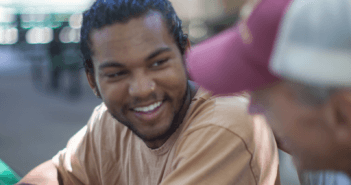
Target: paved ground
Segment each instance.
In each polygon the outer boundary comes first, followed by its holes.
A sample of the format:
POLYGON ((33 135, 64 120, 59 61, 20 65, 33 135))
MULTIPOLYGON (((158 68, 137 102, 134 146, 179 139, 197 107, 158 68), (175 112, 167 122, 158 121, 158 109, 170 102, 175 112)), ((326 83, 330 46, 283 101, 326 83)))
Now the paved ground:
MULTIPOLYGON (((31 73, 31 67, 30 62, 25 59, 27 58, 11 50, 6 50, 0 49, 0 58, 5 59, 0 62, 0 146, 0 158, 7 163, 22 175, 26 174, 32 168, 51 157, 66 145, 67 140, 87 122, 94 107, 102 102, 96 98, 90 90, 85 78, 83 78, 83 93, 79 100, 70 100, 67 91, 63 91, 55 93, 49 93, 44 90, 45 86, 41 86, 37 83, 33 83, 31 73)), ((66 79, 69 75, 65 74, 66 79)))
MULTIPOLYGON (((81 73, 83 88, 83 95, 77 100, 68 99, 67 91, 63 91, 56 93, 48 93, 45 89, 45 73, 43 74, 44 78, 44 87, 37 83, 33 83, 31 72, 31 64, 26 55, 11 48, 0 48, 0 153, 0 158, 6 162, 22 176, 26 174, 30 170, 42 162, 49 159, 66 145, 68 139, 85 124, 89 118, 92 111, 101 101, 95 98, 88 85, 83 73, 81 73)), ((297 177, 289 157, 290 156, 282 154, 280 170, 282 185, 299 185, 297 177)), ((43 66, 45 69, 45 58, 44 56, 43 66)))

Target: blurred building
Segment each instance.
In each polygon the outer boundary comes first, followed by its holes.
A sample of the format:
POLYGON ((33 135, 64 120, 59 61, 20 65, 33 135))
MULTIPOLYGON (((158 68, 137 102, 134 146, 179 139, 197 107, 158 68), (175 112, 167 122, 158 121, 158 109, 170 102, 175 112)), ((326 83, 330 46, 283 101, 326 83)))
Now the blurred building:
POLYGON ((170 0, 179 16, 183 21, 184 31, 189 34, 190 41, 195 44, 232 26, 235 24, 239 17, 240 8, 241 8, 247 0, 181 0, 170 0))
MULTIPOLYGON (((9 45, 24 44, 23 47, 26 47, 24 43, 31 44, 46 44, 52 41, 53 35, 57 33, 56 29, 60 29, 60 38, 63 43, 79 43, 79 32, 81 17, 81 13, 92 4, 93 0, 78 0, 72 1, 66 0, 62 1, 56 0, 49 1, 41 0, 34 1, 18 0, 0 0, 0 45, 9 45)), ((209 37, 233 25, 238 20, 239 10, 246 0, 219 0, 215 1, 211 0, 171 0, 175 9, 179 16, 183 21, 184 30, 188 33, 192 42, 196 43, 209 37)))

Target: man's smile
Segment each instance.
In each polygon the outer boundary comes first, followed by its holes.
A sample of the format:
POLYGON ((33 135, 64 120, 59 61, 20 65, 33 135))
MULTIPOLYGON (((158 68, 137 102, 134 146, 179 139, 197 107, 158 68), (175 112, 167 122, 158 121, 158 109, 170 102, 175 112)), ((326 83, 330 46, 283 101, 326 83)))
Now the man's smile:
POLYGON ((157 120, 157 118, 159 118, 165 110, 166 108, 165 101, 159 101, 157 102, 152 104, 148 106, 142 107, 137 107, 133 109, 132 110, 136 118, 143 122, 149 122, 153 121, 153 122, 157 120))
POLYGON ((162 101, 158 101, 158 102, 153 103, 147 106, 140 106, 133 109, 134 111, 144 113, 152 112, 153 111, 157 108, 162 104, 162 101))

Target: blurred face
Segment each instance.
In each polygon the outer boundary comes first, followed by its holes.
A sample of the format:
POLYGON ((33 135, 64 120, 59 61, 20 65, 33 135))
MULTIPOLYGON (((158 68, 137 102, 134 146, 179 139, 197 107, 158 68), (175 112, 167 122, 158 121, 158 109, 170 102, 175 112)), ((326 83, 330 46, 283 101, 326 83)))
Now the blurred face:
POLYGON ((339 158, 332 131, 328 126, 327 122, 330 111, 327 105, 317 105, 313 106, 302 103, 298 97, 298 93, 291 86, 290 82, 280 82, 270 87, 252 93, 251 102, 249 109, 250 113, 255 114, 255 113, 264 114, 268 122, 272 128, 275 134, 282 142, 283 147, 289 151, 294 157, 297 168, 304 169, 336 169, 336 164, 335 160, 339 158))
POLYGON ((91 37, 95 75, 94 79, 96 83, 92 82, 92 89, 97 88, 103 101, 114 118, 129 128, 138 136, 145 141, 150 148, 156 148, 162 145, 165 141, 175 130, 178 126, 174 119, 182 108, 187 90, 187 78, 183 62, 183 58, 175 42, 169 32, 160 14, 155 12, 152 12, 148 15, 133 19, 124 24, 117 23, 92 32, 91 37))

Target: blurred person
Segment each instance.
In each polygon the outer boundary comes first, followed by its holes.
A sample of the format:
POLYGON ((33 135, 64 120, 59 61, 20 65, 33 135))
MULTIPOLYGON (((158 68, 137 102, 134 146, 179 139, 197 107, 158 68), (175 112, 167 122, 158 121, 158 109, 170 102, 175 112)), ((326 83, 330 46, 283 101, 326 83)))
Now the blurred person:
POLYGON ((272 128, 279 141, 283 141, 280 146, 293 155, 295 164, 299 170, 329 170, 342 171, 350 177, 351 173, 351 75, 350 71, 351 65, 351 0, 311 0, 307 1, 299 0, 258 0, 244 19, 234 28, 204 42, 194 48, 188 56, 187 65, 192 80, 218 95, 246 90, 251 92, 251 99, 248 111, 252 114, 263 114, 272 128))
POLYGON ((67 67, 69 74, 69 78, 70 80, 68 90, 69 97, 74 100, 78 98, 82 94, 81 83, 80 69, 82 68, 81 63, 77 54, 79 51, 78 46, 80 45, 76 44, 78 45, 74 45, 70 48, 66 50, 65 55, 66 56, 65 61, 66 62, 65 64, 67 67))
POLYGON ((27 57, 28 57, 31 63, 31 67, 32 79, 34 83, 35 86, 37 87, 41 85, 42 85, 43 80, 42 67, 43 58, 44 58, 41 52, 39 51, 42 51, 41 45, 37 44, 33 44, 35 45, 30 45, 28 52, 26 56, 27 57))
POLYGON ((48 46, 49 46, 48 51, 49 51, 50 63, 49 77, 50 79, 50 89, 56 91, 59 89, 60 83, 60 78, 62 78, 62 74, 64 70, 65 66, 63 55, 63 49, 59 39, 59 35, 54 33, 54 39, 50 42, 48 46))
POLYGON ((248 101, 244 96, 214 97, 207 91, 188 80, 184 56, 185 52, 190 49, 189 39, 182 31, 182 24, 168 0, 97 0, 83 16, 83 22, 81 30, 81 50, 85 60, 84 64, 88 81, 95 95, 102 99, 103 103, 96 107, 87 125, 74 135, 69 141, 66 148, 62 150, 50 160, 40 165, 31 171, 22 179, 20 183, 47 184, 118 184, 143 185, 165 184, 189 185, 198 184, 244 184, 280 184, 278 151, 272 131, 264 122, 246 113, 248 101))

